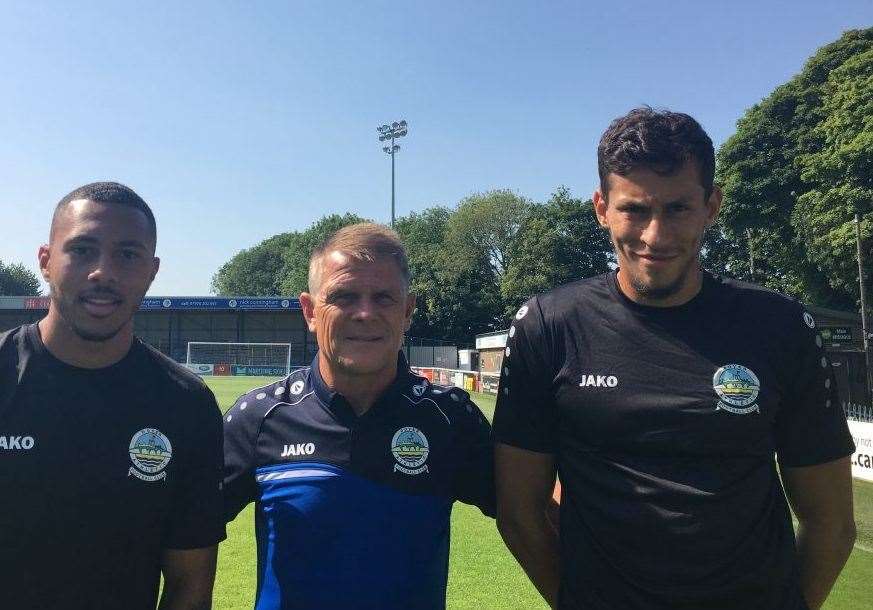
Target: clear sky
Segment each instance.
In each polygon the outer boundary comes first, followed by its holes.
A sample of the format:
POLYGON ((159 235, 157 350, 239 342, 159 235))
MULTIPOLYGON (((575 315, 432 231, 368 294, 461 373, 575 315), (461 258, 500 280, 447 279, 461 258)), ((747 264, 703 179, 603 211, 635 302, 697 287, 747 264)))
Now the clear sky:
POLYGON ((587 198, 596 183, 596 143, 610 119, 642 103, 688 112, 700 120, 718 147, 731 133, 744 111, 798 72, 810 54, 848 29, 873 26, 871 0, 716 1, 458 2, 222 2, 24 2, 0 4, 0 259, 36 268, 35 248, 46 239, 53 204, 75 187, 96 180, 114 179, 134 187, 152 206, 157 216, 162 267, 150 295, 207 295, 213 272, 236 252, 281 231, 303 229, 325 214, 349 211, 384 222, 390 219, 390 164, 375 127, 403 117, 411 126, 397 157, 397 215, 439 204, 453 205, 470 193, 504 187, 541 202, 561 183, 587 198))

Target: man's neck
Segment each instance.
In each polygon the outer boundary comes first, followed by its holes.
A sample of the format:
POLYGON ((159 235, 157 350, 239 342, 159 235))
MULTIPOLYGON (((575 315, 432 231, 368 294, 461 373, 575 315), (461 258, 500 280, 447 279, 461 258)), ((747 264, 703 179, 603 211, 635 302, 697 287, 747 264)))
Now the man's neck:
POLYGON ((695 298, 702 290, 704 273, 699 265, 690 270, 679 290, 666 296, 653 298, 636 290, 630 281, 622 272, 620 267, 617 276, 617 281, 619 289, 628 299, 640 305, 651 307, 668 308, 681 306, 695 298))
POLYGON ((104 368, 113 365, 125 357, 130 350, 133 339, 132 322, 129 323, 114 336, 106 341, 90 341, 79 337, 51 307, 49 314, 37 324, 43 345, 56 358, 65 363, 79 368, 94 369, 104 368))
POLYGON ((349 374, 343 371, 331 370, 329 365, 320 355, 319 360, 319 372, 323 381, 331 390, 340 394, 350 405, 357 416, 361 416, 369 410, 396 379, 398 369, 394 366, 374 374, 362 375, 349 374))

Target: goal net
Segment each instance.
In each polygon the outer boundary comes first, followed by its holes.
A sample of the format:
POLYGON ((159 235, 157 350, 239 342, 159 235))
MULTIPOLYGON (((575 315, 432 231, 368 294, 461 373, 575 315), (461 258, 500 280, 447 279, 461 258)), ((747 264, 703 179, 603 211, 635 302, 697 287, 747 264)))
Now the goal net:
POLYGON ((214 342, 188 342, 187 346, 186 365, 197 373, 208 375, 288 375, 291 371, 291 343, 236 343, 214 342))

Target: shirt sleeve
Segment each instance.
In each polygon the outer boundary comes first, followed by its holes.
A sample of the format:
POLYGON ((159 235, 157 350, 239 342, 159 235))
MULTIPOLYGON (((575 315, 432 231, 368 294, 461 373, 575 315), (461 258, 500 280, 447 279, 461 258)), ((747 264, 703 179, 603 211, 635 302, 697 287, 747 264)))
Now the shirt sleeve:
POLYGON ((192 405, 191 412, 196 415, 189 418, 183 441, 178 448, 180 455, 180 464, 174 475, 179 478, 173 500, 174 504, 163 546, 172 549, 190 549, 208 547, 216 544, 226 538, 221 501, 222 446, 221 414, 211 391, 204 387, 195 399, 202 404, 192 405))
POLYGON ((775 441, 778 459, 781 467, 799 467, 821 464, 851 455, 854 450, 853 443, 838 395, 832 366, 824 351, 821 335, 816 331, 814 317, 797 304, 789 317, 787 345, 788 376, 786 384, 789 389, 775 422, 775 441))
POLYGON ((252 417, 244 417, 247 394, 238 399, 234 405, 227 413, 224 420, 224 475, 223 479, 224 519, 228 522, 234 519, 245 506, 256 499, 257 485, 255 478, 254 451, 258 428, 253 429, 252 417))
POLYGON ((511 323, 501 371, 494 421, 494 441, 520 448, 543 453, 554 453, 556 449, 556 411, 553 398, 552 383, 554 376, 542 312, 538 301, 535 296, 519 309, 511 323))
POLYGON ((496 498, 494 474, 493 442, 490 424, 477 406, 468 399, 463 406, 459 424, 460 429, 458 454, 462 456, 457 466, 455 485, 455 497, 462 502, 477 506, 487 516, 496 517, 496 498))

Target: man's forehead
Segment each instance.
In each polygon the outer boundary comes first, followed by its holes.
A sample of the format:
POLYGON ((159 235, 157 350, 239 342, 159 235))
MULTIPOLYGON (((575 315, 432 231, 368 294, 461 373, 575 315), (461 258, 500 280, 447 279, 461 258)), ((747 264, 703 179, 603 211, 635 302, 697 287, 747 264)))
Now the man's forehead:
POLYGON ((338 250, 334 250, 325 255, 324 264, 325 271, 329 273, 337 272, 352 273, 367 273, 387 271, 396 271, 398 277, 401 275, 399 267, 395 261, 389 256, 382 256, 371 259, 360 258, 338 250))
POLYGON ((373 279, 378 279, 383 289, 385 283, 393 284, 395 280, 398 285, 403 284, 402 274, 396 262, 389 257, 380 257, 373 260, 361 259, 340 251, 334 251, 325 255, 322 274, 325 284, 334 287, 339 287, 356 283, 363 279, 367 281, 369 289, 378 287, 371 284, 373 279))
POLYGON ((705 191, 694 172, 683 171, 665 175, 646 168, 641 168, 624 175, 612 173, 607 176, 609 188, 609 198, 617 201, 624 199, 643 202, 664 203, 691 197, 696 198, 705 191))
POLYGON ((70 239, 82 235, 96 235, 111 231, 117 234, 124 235, 126 240, 137 238, 147 244, 153 241, 149 223, 144 213, 132 207, 116 204, 97 202, 87 199, 78 199, 70 202, 62 208, 53 220, 52 229, 52 235, 62 230, 64 239, 70 239))

